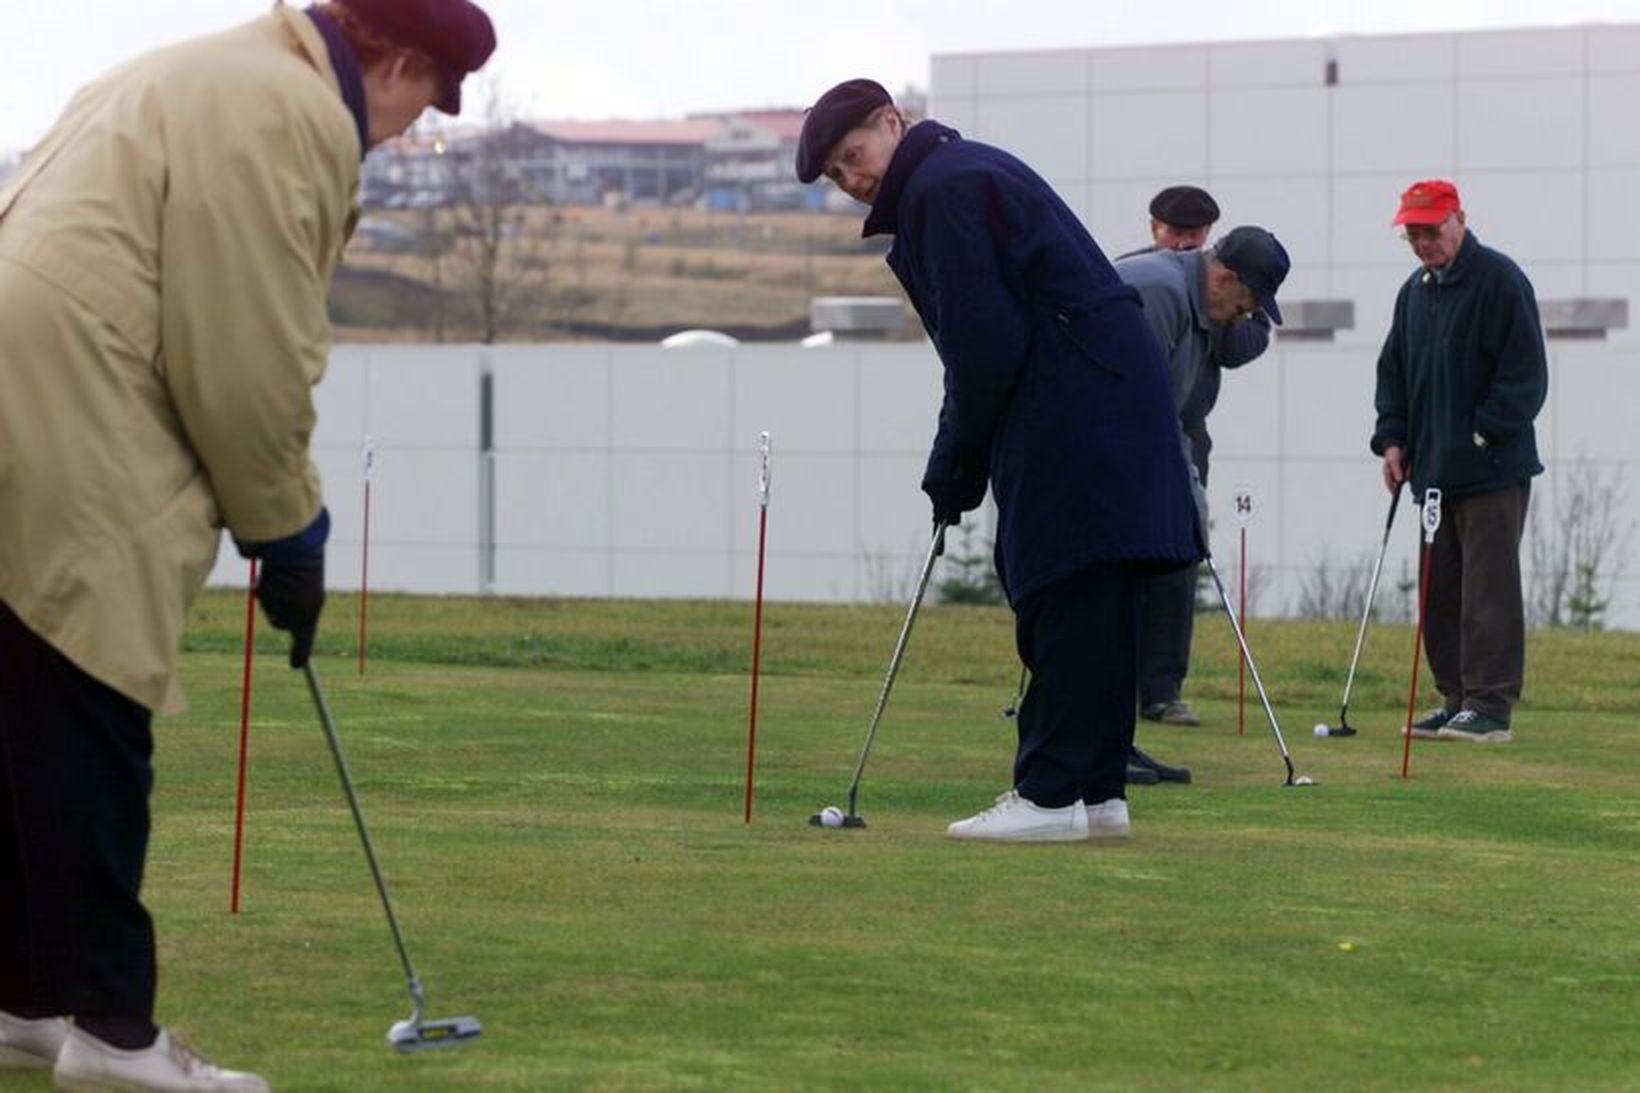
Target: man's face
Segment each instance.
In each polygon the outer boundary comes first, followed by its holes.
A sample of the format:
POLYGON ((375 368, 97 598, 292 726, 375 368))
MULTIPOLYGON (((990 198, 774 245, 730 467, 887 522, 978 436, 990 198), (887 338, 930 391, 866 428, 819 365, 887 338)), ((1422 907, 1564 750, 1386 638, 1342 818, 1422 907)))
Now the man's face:
POLYGON ((1438 225, 1403 224, 1403 235, 1426 270, 1443 268, 1455 258, 1462 244, 1465 232, 1463 211, 1456 211, 1438 225))
POLYGON ((440 76, 411 63, 403 56, 383 58, 362 73, 366 104, 368 143, 372 148, 405 132, 435 100, 441 98, 443 88, 440 76))
POLYGON ((1204 245, 1212 225, 1208 224, 1192 228, 1181 228, 1153 218, 1150 222, 1154 245, 1160 250, 1181 250, 1198 249, 1204 245))
POLYGON ((1209 320, 1216 324, 1227 325, 1242 321, 1258 310, 1258 304, 1253 294, 1233 271, 1216 260, 1209 260, 1207 274, 1207 308, 1209 320))
POLYGON ((894 110, 882 110, 864 124, 850 131, 839 140, 825 161, 821 174, 833 181, 841 190, 856 200, 868 205, 874 204, 881 183, 903 132, 903 126, 894 110))

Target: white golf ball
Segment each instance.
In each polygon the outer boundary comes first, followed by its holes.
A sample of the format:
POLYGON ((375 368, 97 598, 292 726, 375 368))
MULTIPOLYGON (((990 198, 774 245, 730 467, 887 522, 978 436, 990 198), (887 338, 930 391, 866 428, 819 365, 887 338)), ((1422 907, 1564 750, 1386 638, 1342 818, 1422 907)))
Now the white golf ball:
POLYGON ((825 827, 837 828, 843 826, 844 816, 840 809, 834 806, 827 806, 820 812, 821 825, 825 827))
POLYGON ((1325 723, 1318 723, 1313 727, 1313 732, 1316 737, 1328 737, 1330 734, 1330 727, 1325 723))

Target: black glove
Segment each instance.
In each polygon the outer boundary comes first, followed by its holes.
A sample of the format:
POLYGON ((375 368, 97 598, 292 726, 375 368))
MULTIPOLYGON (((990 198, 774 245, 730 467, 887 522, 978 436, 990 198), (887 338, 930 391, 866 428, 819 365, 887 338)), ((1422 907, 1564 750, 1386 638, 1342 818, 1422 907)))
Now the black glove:
POLYGON ((294 562, 263 562, 256 586, 256 597, 261 604, 272 626, 292 634, 289 662, 292 669, 302 668, 308 663, 314 643, 317 625, 324 601, 324 556, 322 551, 305 559, 294 562))
POLYGON ((934 520, 953 527, 960 526, 962 514, 981 506, 987 491, 988 479, 983 458, 959 444, 948 468, 944 473, 929 473, 922 482, 922 489, 932 502, 934 520))
POLYGON ((987 478, 982 475, 968 475, 933 481, 924 481, 922 489, 932 502, 934 520, 954 527, 960 526, 962 514, 977 508, 984 500, 987 490, 987 478))

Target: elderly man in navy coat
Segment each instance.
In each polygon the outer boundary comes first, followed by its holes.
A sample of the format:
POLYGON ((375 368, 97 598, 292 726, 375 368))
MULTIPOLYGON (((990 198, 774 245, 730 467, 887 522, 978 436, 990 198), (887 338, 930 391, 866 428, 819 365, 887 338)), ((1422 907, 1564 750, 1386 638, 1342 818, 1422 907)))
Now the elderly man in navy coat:
POLYGON ((936 521, 955 522, 982 502, 989 484, 998 506, 997 565, 1016 617, 1016 644, 1034 679, 1020 710, 1012 786, 992 806, 948 828, 955 838, 1012 841, 1067 841, 1129 834, 1124 775, 1135 722, 1135 596, 1142 577, 1199 561, 1203 542, 1164 361, 1133 290, 1122 283, 1096 242, 1045 181, 1017 158, 929 119, 910 127, 880 84, 856 78, 827 90, 806 116, 795 163, 801 181, 825 176, 870 208, 862 233, 894 235, 887 260, 916 308, 944 365, 944 398, 924 481, 936 521))

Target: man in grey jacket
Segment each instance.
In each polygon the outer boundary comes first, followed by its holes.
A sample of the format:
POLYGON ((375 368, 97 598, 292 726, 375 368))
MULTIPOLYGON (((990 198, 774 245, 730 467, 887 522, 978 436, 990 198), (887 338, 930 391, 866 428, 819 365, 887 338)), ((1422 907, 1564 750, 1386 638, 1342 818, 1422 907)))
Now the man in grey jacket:
MULTIPOLYGON (((1151 250, 1117 259, 1117 274, 1141 294, 1145 315, 1167 358, 1175 402, 1180 414, 1181 443, 1194 469, 1203 510, 1209 443, 1198 442, 1192 423, 1206 442, 1205 416, 1217 396, 1219 372, 1228 351, 1238 365, 1259 355, 1268 339, 1268 321, 1281 322, 1273 296, 1288 271, 1288 256, 1277 239, 1262 228, 1243 226, 1226 233, 1210 250, 1151 250)), ((1141 612, 1140 715, 1174 725, 1200 723, 1178 695, 1188 663, 1194 605, 1194 568, 1147 580, 1141 612)), ((1136 748, 1135 762, 1147 761, 1136 748)))
MULTIPOLYGON (((1195 606, 1195 572, 1183 571, 1148 581, 1141 601, 1139 645, 1139 703, 1141 719, 1186 727, 1201 723, 1181 693, 1188 667, 1195 606)), ((1205 420, 1216 403, 1224 369, 1240 367, 1261 355, 1268 346, 1270 319, 1261 311, 1255 311, 1248 321, 1212 328, 1207 356, 1192 366, 1190 379, 1179 402, 1182 426, 1190 444, 1188 454, 1204 490, 1207 484, 1211 443, 1205 420)), ((1149 206, 1153 247, 1123 255, 1117 261, 1162 252, 1192 251, 1202 246, 1220 215, 1216 202, 1204 189, 1178 184, 1159 191, 1149 206)), ((1166 780, 1189 781, 1188 771, 1159 764, 1136 750, 1134 761, 1166 780)))

